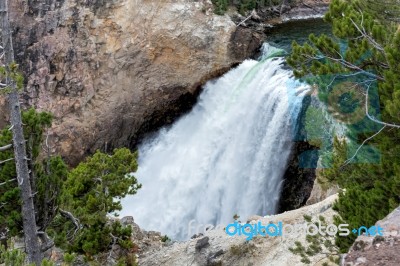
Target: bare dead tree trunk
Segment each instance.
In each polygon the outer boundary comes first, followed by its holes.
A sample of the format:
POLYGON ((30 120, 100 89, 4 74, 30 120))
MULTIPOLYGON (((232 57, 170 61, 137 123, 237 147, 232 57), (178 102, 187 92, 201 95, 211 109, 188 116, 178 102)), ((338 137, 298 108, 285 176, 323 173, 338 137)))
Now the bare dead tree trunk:
POLYGON ((18 183, 21 191, 23 228, 25 243, 25 247, 27 255, 28 263, 34 263, 39 266, 41 262, 41 253, 37 233, 36 221, 33 197, 29 177, 29 172, 27 163, 26 146, 23 131, 19 97, 15 81, 10 78, 10 71, 9 67, 14 61, 14 55, 12 43, 12 37, 8 15, 8 5, 7 0, 0 0, 0 12, 2 27, 2 40, 5 57, 4 63, 8 74, 7 77, 6 84, 11 90, 8 94, 8 99, 10 116, 10 120, 12 127, 14 153, 18 183))

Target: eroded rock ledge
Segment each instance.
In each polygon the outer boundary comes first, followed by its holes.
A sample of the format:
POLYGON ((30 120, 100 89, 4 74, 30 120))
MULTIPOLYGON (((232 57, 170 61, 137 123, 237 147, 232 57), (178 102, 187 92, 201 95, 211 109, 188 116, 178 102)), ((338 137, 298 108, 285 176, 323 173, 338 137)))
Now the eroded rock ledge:
MULTIPOLYGON (((75 164, 88 154, 105 147, 134 146, 141 135, 169 122, 180 113, 193 105, 201 85, 208 80, 220 75, 256 52, 263 38, 252 30, 236 26, 228 16, 217 16, 212 13, 210 3, 205 1, 172 0, 168 1, 122 0, 107 1, 93 0, 50 0, 41 5, 31 1, 10 1, 10 14, 13 28, 16 59, 27 78, 25 90, 22 97, 25 106, 34 106, 39 109, 52 112, 55 117, 54 124, 50 131, 50 139, 54 152, 62 154, 71 165, 75 164)), ((6 112, 3 105, 0 126, 4 125, 6 112)))
MULTIPOLYGON (((289 265, 296 266, 305 265, 300 260, 300 256, 293 254, 288 249, 295 246, 295 241, 299 241, 303 244, 306 244, 305 235, 294 237, 293 236, 283 237, 256 236, 252 240, 246 241, 246 236, 228 236, 223 229, 212 229, 201 235, 184 242, 175 242, 156 251, 148 252, 139 252, 139 264, 152 266, 161 265, 169 266, 192 265, 200 266, 225 265, 278 265, 283 266, 289 265)), ((305 225, 304 215, 308 215, 316 219, 321 215, 324 216, 328 224, 332 223, 335 213, 332 209, 332 205, 337 198, 337 193, 316 204, 308 206, 295 210, 276 215, 263 217, 257 216, 249 217, 245 222, 255 224, 259 222, 265 224, 282 222, 283 224, 300 225, 305 225)), ((311 265, 321 266, 328 259, 324 259, 324 254, 319 254, 311 258, 311 265)))
POLYGON ((400 256, 399 252, 400 248, 400 207, 395 208, 389 215, 375 224, 383 229, 383 236, 373 236, 364 234, 357 237, 348 254, 344 254, 342 257, 341 265, 348 266, 363 266, 376 265, 395 266, 400 265, 400 256))

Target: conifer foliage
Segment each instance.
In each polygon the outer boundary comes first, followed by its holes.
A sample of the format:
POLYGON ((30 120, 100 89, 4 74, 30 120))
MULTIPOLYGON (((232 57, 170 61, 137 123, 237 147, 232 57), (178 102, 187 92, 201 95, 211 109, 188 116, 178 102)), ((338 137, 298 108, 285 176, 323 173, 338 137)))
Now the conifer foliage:
MULTIPOLYGON (((51 156, 41 160, 37 159, 42 145, 43 130, 51 124, 52 118, 50 114, 45 112, 38 113, 34 109, 30 109, 22 113, 22 118, 24 126, 24 135, 27 142, 29 161, 30 176, 32 187, 38 188, 35 197, 35 207, 37 215, 37 224, 41 230, 45 230, 54 215, 55 209, 62 182, 66 179, 67 171, 67 167, 59 156, 51 156)), ((3 235, 8 237, 18 235, 22 231, 22 227, 19 191, 15 168, 15 162, 10 158, 13 158, 13 153, 11 149, 0 153, 0 161, 8 161, 0 165, 0 201, 3 205, 0 209, 0 231, 3 235)), ((0 131, 0 147, 11 142, 12 136, 11 131, 7 128, 0 131)))
MULTIPOLYGON (((54 244, 52 240, 48 238, 47 233, 54 239, 56 245, 72 251, 92 256, 109 249, 112 244, 119 244, 122 248, 129 249, 133 244, 130 239, 132 228, 124 226, 109 216, 122 208, 120 200, 127 195, 135 194, 141 186, 132 173, 137 170, 137 153, 125 148, 115 150, 112 155, 98 151, 75 168, 70 171, 60 156, 51 156, 45 152, 48 148, 44 137, 45 128, 51 126, 52 116, 47 112, 36 112, 33 108, 22 113, 27 150, 29 161, 30 178, 34 194, 35 209, 39 230, 46 238, 42 238, 42 247, 46 245, 48 249, 54 244)), ((0 234, 3 240, 1 244, 7 244, 7 240, 13 236, 21 235, 23 230, 20 195, 12 148, 0 152, 0 234)), ((0 131, 0 148, 11 142, 12 134, 8 127, 0 131)))
MULTIPOLYGON (((285 1, 281 0, 212 0, 212 2, 214 6, 214 12, 219 15, 223 15, 227 10, 229 6, 234 7, 239 11, 239 13, 243 14, 247 11, 250 11, 254 9, 259 8, 282 4, 285 1)), ((285 2, 289 2, 291 1, 287 1, 285 2)))
MULTIPOLYGON (((340 86, 340 93, 350 95, 354 93, 360 95, 360 101, 354 101, 364 113, 362 119, 348 126, 349 131, 346 140, 335 139, 333 157, 330 167, 323 170, 322 175, 324 179, 345 189, 341 194, 335 208, 340 215, 336 219, 336 223, 348 223, 353 229, 362 226, 371 226, 378 220, 384 217, 400 203, 400 130, 400 33, 398 24, 394 21, 399 17, 393 13, 387 14, 382 10, 391 10, 388 6, 395 1, 384 1, 379 8, 368 5, 369 0, 333 0, 324 19, 332 24, 333 37, 310 35, 308 43, 301 45, 293 43, 293 51, 286 61, 294 68, 295 75, 317 86, 319 98, 330 108, 331 104, 340 105, 330 101, 332 93, 340 86), (362 147, 365 141, 376 153, 360 153, 353 147, 362 147), (369 105, 371 96, 378 100, 378 106, 372 110, 369 105), (377 93, 373 95, 372 90, 375 86, 377 93)), ((341 252, 346 252, 356 237, 337 237, 337 242, 341 252)))
POLYGON ((55 231, 58 244, 74 251, 78 252, 82 252, 88 255, 93 255, 105 250, 110 246, 115 238, 121 246, 128 248, 131 244, 129 240, 131 229, 122 227, 118 222, 112 222, 106 216, 122 209, 120 200, 126 196, 135 194, 141 186, 132 173, 137 170, 137 153, 132 153, 128 148, 116 149, 112 155, 97 151, 93 156, 88 158, 69 173, 67 181, 64 184, 61 207, 61 214, 53 224, 55 231), (66 214, 73 214, 75 221, 70 219, 66 214))

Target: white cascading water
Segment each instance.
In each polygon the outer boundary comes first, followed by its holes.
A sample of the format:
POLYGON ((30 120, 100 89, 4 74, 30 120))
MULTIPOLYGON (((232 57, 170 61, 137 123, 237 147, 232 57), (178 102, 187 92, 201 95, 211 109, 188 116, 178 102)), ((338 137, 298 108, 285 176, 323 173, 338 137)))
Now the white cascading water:
POLYGON ((148 140, 139 147, 139 168, 135 175, 143 186, 136 195, 124 199, 121 215, 131 215, 143 229, 159 231, 175 239, 188 239, 188 224, 193 219, 195 225, 226 225, 233 221, 233 217, 236 213, 244 219, 251 215, 265 215, 274 213, 279 199, 282 178, 292 146, 292 135, 301 106, 303 97, 309 88, 293 79, 292 72, 282 67, 283 58, 266 58, 278 50, 266 44, 263 50, 263 61, 247 60, 218 79, 207 83, 198 102, 191 112, 182 117, 169 128, 160 130, 154 138, 148 140))

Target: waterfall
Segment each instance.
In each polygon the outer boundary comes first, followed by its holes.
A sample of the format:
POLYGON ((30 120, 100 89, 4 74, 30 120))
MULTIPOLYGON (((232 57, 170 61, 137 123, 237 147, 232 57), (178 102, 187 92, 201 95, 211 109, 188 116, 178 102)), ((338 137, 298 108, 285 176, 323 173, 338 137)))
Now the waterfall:
POLYGON ((309 88, 293 79, 292 71, 283 68, 284 58, 268 58, 277 53, 277 49, 264 44, 261 61, 247 60, 218 79, 207 83, 192 111, 179 119, 171 127, 162 129, 152 138, 144 142, 139 148, 139 168, 135 175, 143 186, 136 195, 124 199, 121 215, 132 215, 137 223, 144 229, 160 231, 175 239, 188 239, 188 224, 192 219, 196 225, 217 224, 226 225, 233 220, 233 216, 237 214, 244 219, 251 215, 267 215, 275 212, 280 193, 282 179, 291 149, 294 129, 303 98, 309 88))

